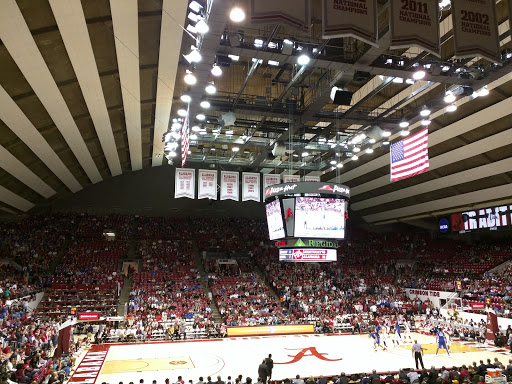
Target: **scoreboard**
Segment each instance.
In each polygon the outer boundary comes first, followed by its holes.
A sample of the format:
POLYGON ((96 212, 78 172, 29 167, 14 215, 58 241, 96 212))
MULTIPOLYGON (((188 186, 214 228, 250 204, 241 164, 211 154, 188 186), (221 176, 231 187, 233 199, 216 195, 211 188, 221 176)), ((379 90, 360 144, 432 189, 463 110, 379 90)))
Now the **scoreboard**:
POLYGON ((279 260, 286 261, 319 262, 336 261, 336 249, 338 245, 337 240, 345 239, 346 233, 347 210, 350 193, 349 188, 343 185, 334 183, 308 182, 299 182, 295 183, 287 183, 270 186, 265 189, 265 204, 269 237, 279 249, 279 260))

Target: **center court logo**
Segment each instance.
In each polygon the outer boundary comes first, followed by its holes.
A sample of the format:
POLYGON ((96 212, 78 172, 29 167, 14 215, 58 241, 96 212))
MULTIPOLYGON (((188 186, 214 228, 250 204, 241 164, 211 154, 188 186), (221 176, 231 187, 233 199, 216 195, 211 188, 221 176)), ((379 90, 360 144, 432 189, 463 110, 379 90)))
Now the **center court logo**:
POLYGON ((297 350, 301 351, 299 352, 295 355, 288 355, 286 356, 294 358, 291 360, 292 361, 279 363, 280 362, 274 362, 274 364, 292 364, 297 362, 301 360, 302 358, 307 357, 315 357, 321 360, 331 362, 338 361, 342 360, 342 358, 336 359, 330 359, 324 356, 328 355, 328 353, 319 353, 316 349, 316 347, 308 347, 310 348, 297 349, 293 349, 285 348, 288 350, 297 350))

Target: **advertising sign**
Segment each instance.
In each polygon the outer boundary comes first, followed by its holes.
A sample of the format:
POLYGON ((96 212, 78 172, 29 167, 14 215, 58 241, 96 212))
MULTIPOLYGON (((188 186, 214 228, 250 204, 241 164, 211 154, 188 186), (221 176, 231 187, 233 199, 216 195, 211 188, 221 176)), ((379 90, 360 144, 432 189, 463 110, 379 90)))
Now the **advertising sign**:
POLYGON ((297 248, 293 249, 279 249, 279 260, 282 261, 307 262, 318 262, 337 261, 337 254, 335 249, 304 248, 297 248))
POLYGON ((78 316, 78 320, 86 320, 90 321, 95 320, 99 320, 100 318, 100 314, 98 313, 79 313, 78 316))

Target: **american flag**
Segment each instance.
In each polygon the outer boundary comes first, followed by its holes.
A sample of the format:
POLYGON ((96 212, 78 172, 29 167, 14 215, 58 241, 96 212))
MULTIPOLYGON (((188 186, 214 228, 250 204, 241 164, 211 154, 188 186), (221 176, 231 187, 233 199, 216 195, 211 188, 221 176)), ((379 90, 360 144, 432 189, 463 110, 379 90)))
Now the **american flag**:
POLYGON ((391 163, 390 170, 391 181, 396 181, 417 175, 429 169, 428 146, 428 130, 427 128, 412 136, 391 145, 390 152, 391 163))
POLYGON ((183 168, 186 162, 187 155, 189 150, 190 141, 189 136, 189 110, 187 107, 187 113, 184 120, 182 127, 181 142, 181 148, 182 168, 183 168))

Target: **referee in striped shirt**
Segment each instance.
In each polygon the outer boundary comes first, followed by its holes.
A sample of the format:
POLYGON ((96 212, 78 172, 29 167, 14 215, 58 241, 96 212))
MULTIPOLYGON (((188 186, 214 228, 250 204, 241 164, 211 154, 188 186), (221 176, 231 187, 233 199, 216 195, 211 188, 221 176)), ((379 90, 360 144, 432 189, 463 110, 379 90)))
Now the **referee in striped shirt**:
POLYGON ((416 369, 419 369, 418 362, 419 361, 421 365, 421 368, 424 369, 424 366, 422 358, 423 353, 423 349, 421 345, 416 341, 418 340, 414 340, 414 344, 412 346, 412 354, 415 359, 416 369))

